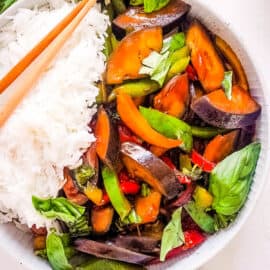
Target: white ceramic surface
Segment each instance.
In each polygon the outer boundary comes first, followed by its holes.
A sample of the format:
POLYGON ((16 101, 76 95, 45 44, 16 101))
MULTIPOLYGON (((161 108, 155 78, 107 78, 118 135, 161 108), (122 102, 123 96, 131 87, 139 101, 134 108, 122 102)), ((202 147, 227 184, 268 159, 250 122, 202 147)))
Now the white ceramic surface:
MULTIPOLYGON (((233 0, 221 0, 217 1, 209 0, 205 0, 195 1, 189 0, 193 5, 193 13, 200 18, 210 29, 219 34, 228 41, 240 56, 247 71, 251 88, 253 94, 263 106, 263 113, 258 126, 258 136, 262 144, 262 151, 254 181, 250 194, 249 199, 234 225, 227 230, 222 232, 211 238, 191 255, 184 258, 176 263, 174 261, 169 263, 167 269, 195 269, 203 264, 218 252, 238 233, 248 217, 256 203, 263 188, 266 177, 269 170, 269 118, 269 98, 266 92, 270 93, 270 86, 266 77, 269 73, 270 65, 268 63, 265 44, 270 37, 269 28, 264 30, 260 27, 269 27, 270 22, 266 23, 263 20, 267 13, 267 0, 259 0, 255 1, 243 0, 231 1, 233 0), (248 33, 249 28, 240 25, 244 22, 252 24, 251 29, 256 30, 253 35, 248 33), (261 11, 260 16, 253 16, 259 8, 261 11), (242 20, 240 18, 248 18, 248 21, 242 20)), ((12 226, 0 226, 0 253, 2 249, 3 254, 10 254, 12 257, 7 256, 6 267, 0 269, 12 269, 8 263, 12 260, 18 260, 22 266, 17 269, 49 269, 49 267, 40 260, 34 257, 30 247, 29 236, 19 232, 12 226)), ((31 6, 33 2, 41 2, 32 0, 21 0, 8 12, 11 12, 19 6, 31 6)), ((222 268, 222 265, 216 264, 221 269, 231 269, 226 267, 222 268)), ((0 24, 5 22, 0 17, 0 24)), ((245 269, 240 267, 234 269, 245 269)), ((207 265, 205 269, 210 269, 207 265)))

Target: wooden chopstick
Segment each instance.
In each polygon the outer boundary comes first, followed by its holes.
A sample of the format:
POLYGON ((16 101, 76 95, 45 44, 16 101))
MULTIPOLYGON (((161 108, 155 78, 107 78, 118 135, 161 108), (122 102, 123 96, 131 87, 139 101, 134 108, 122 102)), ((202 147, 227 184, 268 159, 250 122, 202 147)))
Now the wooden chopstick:
POLYGON ((54 40, 44 51, 44 53, 34 62, 30 65, 27 76, 23 80, 14 90, 7 98, 4 103, 0 108, 0 128, 4 124, 9 117, 23 98, 30 90, 39 77, 46 69, 50 63, 54 58, 61 48, 71 35, 77 27, 81 21, 87 14, 96 2, 96 0, 88 0, 85 5, 74 19, 70 23, 54 40))
POLYGON ((0 83, 0 94, 4 92, 7 87, 34 61, 40 54, 58 35, 78 14, 88 1, 89 0, 82 0, 70 13, 51 30, 38 44, 19 61, 1 80, 0 83))

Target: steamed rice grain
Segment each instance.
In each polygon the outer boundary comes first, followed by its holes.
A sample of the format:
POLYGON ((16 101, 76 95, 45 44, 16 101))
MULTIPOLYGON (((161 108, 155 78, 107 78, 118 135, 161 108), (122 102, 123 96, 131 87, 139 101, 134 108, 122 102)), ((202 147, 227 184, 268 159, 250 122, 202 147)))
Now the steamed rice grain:
MULTIPOLYGON (((68 166, 75 166, 79 164, 81 155, 85 150, 95 139, 88 126, 89 121, 97 109, 93 106, 98 90, 94 83, 99 80, 105 66, 105 59, 102 53, 106 29, 109 22, 107 16, 101 13, 96 5, 89 13, 68 41, 47 71, 0 130, 0 222, 8 222, 16 219, 20 222, 29 226, 33 224, 50 226, 52 222, 45 219, 36 212, 31 203, 31 196, 34 195, 45 198, 50 197, 55 197, 63 184, 63 167, 68 166)), ((9 69, 13 66, 73 8, 75 4, 69 4, 62 0, 51 0, 50 8, 43 8, 39 10, 20 9, 9 24, 0 29, 0 77, 4 76, 9 69)))

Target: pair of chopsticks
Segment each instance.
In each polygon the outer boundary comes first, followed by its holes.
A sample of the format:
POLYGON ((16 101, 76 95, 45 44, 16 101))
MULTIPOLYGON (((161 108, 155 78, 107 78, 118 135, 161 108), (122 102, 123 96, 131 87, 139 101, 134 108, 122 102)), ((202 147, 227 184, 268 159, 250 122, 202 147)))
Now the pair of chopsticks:
POLYGON ((9 95, 0 109, 0 127, 3 125, 22 100, 24 96, 28 93, 41 74, 43 73, 65 43, 75 30, 81 21, 95 4, 97 0, 83 0, 60 22, 24 57, 4 76, 0 82, 0 95, 31 65, 31 73, 24 79, 22 83, 18 85, 11 95, 9 95), (40 55, 40 59, 32 63, 40 55))

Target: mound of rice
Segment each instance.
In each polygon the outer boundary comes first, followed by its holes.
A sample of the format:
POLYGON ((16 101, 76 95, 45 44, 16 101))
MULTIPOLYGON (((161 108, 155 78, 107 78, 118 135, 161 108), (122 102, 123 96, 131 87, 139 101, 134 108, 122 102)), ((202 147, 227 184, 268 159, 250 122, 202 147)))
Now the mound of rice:
MULTIPOLYGON (((107 16, 100 13, 97 5, 89 13, 70 38, 49 68, 29 94, 18 107, 11 117, 0 130, 0 222, 9 222, 15 219, 21 223, 30 226, 34 225, 51 227, 51 221, 46 220, 36 212, 32 205, 31 199, 32 195, 45 198, 57 196, 58 191, 63 185, 63 167, 68 166, 75 166, 79 164, 81 155, 85 150, 95 139, 88 126, 89 121, 97 109, 92 106, 98 91, 94 84, 100 77, 105 67, 105 59, 102 53, 105 32, 109 22, 107 16)), ((26 9, 20 9, 9 24, 0 29, 0 77, 4 76, 9 69, 13 66, 67 14, 73 8, 74 4, 69 4, 62 0, 50 0, 50 6, 32 10, 26 9)))

